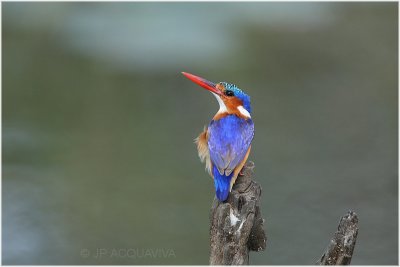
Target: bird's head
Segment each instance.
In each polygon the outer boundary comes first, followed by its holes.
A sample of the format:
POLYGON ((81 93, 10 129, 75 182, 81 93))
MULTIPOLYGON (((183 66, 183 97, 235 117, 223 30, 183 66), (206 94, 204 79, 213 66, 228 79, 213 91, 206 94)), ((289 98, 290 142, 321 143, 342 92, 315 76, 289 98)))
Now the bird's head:
POLYGON ((246 119, 251 118, 251 114, 250 97, 235 85, 230 83, 224 82, 214 83, 200 77, 184 72, 182 74, 195 83, 208 90, 217 98, 220 108, 216 115, 215 115, 214 119, 218 119, 227 115, 234 114, 238 116, 246 119))

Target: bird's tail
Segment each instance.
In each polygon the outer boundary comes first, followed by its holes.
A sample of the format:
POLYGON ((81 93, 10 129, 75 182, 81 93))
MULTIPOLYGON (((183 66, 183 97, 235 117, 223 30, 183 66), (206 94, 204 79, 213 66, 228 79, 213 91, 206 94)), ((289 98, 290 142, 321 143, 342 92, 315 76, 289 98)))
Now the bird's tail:
POLYGON ((228 197, 230 189, 230 182, 232 178, 233 174, 233 171, 230 175, 226 176, 223 174, 221 175, 216 167, 217 166, 213 166, 213 172, 214 182, 216 193, 217 198, 221 201, 225 201, 228 197))

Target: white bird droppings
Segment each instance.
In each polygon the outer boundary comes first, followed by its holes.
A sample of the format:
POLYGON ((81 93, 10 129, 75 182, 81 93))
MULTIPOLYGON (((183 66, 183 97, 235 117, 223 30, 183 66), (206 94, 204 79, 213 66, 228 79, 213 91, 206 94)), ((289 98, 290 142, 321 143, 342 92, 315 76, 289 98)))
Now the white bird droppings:
POLYGON ((241 222, 241 223, 237 231, 240 232, 241 229, 245 221, 241 222))
POLYGON ((231 226, 232 226, 236 225, 238 221, 241 221, 233 214, 233 210, 231 208, 230 210, 230 218, 231 226))

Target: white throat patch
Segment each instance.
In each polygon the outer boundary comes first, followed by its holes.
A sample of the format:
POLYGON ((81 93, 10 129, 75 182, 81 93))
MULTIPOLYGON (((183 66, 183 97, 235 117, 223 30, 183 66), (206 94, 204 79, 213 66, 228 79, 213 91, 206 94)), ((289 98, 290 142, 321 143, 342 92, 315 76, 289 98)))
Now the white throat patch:
POLYGON ((219 112, 218 110, 217 114, 222 113, 223 113, 227 112, 227 108, 222 99, 216 94, 212 92, 212 93, 216 98, 219 104, 219 112))

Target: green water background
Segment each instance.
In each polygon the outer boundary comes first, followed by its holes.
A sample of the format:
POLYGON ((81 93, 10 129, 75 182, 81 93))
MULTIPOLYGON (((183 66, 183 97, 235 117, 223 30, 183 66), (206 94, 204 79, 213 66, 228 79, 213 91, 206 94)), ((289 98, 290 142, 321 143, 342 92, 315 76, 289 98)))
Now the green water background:
POLYGON ((251 253, 251 264, 313 264, 318 260, 337 226, 339 218, 350 208, 359 214, 360 230, 352 264, 398 264, 398 160, 397 156, 398 18, 397 3, 269 3, 2 3, 2 254, 3 264, 208 264, 209 248, 209 211, 213 197, 213 183, 199 162, 193 140, 219 108, 213 96, 185 79, 179 72, 187 71, 214 81, 228 81, 236 84, 251 96, 256 133, 250 158, 256 163, 255 178, 263 187, 262 208, 268 240, 266 252, 251 253), (145 252, 159 249, 170 254, 146 256, 145 252), (97 249, 103 249, 109 254, 95 258, 97 249), (131 249, 130 257, 122 254, 124 249, 131 249), (118 255, 110 255, 113 250, 123 251, 118 255))

